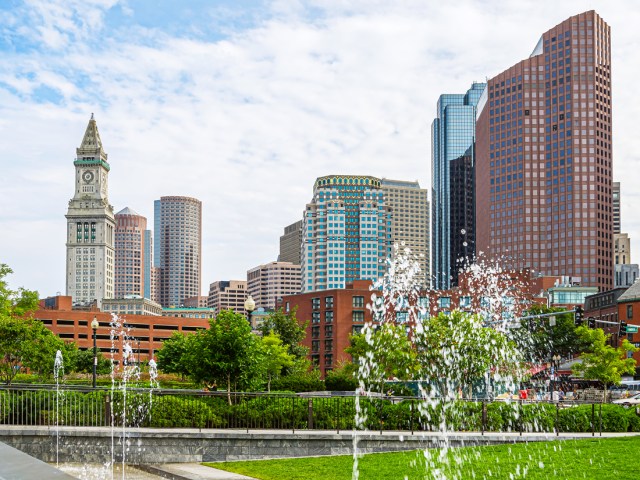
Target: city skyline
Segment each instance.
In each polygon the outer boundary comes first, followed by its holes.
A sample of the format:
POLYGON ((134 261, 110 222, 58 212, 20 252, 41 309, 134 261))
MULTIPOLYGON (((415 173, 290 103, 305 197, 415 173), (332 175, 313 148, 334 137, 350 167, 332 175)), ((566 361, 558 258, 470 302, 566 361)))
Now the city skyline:
POLYGON ((65 291, 65 211, 73 183, 73 154, 91 113, 95 113, 111 167, 108 199, 117 211, 129 206, 150 220, 155 198, 172 195, 196 197, 203 202, 203 259, 202 288, 218 278, 244 278, 247 268, 276 260, 281 229, 299 219, 310 198, 309 187, 316 177, 335 174, 363 174, 418 182, 430 187, 430 126, 439 94, 463 92, 471 82, 493 77, 531 52, 541 33, 574 14, 594 9, 612 28, 613 124, 613 180, 621 182, 622 231, 631 235, 633 258, 639 250, 640 220, 632 207, 640 198, 640 187, 631 183, 639 163, 633 124, 640 102, 632 93, 637 59, 633 26, 640 17, 640 4, 574 1, 562 2, 464 2, 458 5, 440 5, 435 2, 403 2, 395 6, 379 2, 325 2, 221 3, 213 10, 204 2, 192 2, 179 11, 167 1, 156 10, 144 1, 131 5, 113 0, 81 2, 11 2, 0 8, 0 119, 0 168, 0 260, 14 269, 9 285, 39 290, 42 297, 65 291))

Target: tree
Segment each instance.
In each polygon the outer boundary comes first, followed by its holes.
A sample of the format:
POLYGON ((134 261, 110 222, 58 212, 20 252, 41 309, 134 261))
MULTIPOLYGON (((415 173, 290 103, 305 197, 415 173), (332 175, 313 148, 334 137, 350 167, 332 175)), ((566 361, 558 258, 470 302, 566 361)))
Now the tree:
POLYGON ((490 327, 485 327, 478 316, 459 311, 453 311, 450 315, 440 314, 425 320, 416 330, 414 339, 420 370, 420 378, 429 381, 437 387, 437 394, 444 398, 453 397, 455 392, 460 390, 472 395, 473 384, 488 375, 511 381, 510 378, 517 373, 520 359, 514 343, 510 342, 504 334, 490 327))
MULTIPOLYGON (((93 368, 94 358, 93 349, 89 348, 85 350, 80 350, 76 348, 72 351, 68 346, 76 344, 67 344, 67 351, 72 363, 70 367, 65 362, 65 371, 74 371, 84 373, 93 373, 93 368)), ((100 375, 111 373, 111 361, 104 356, 102 352, 98 350, 96 355, 97 363, 96 373, 100 375)))
POLYGON ((287 346, 289 353, 298 357, 307 357, 308 349, 300 344, 305 339, 308 322, 300 325, 296 317, 297 307, 288 312, 286 312, 281 308, 271 314, 265 319, 260 328, 263 338, 272 333, 277 334, 282 341, 283 345, 287 346))
POLYGON ((607 344, 610 335, 606 335, 602 329, 592 329, 582 326, 577 329, 577 333, 588 346, 588 350, 580 356, 581 362, 576 364, 572 369, 574 374, 590 380, 600 380, 604 386, 603 403, 606 399, 608 386, 620 384, 623 374, 635 374, 636 360, 632 358, 627 358, 627 354, 639 351, 625 338, 620 347, 615 348, 607 344))
POLYGON ((7 264, 0 264, 0 317, 22 317, 34 311, 38 308, 38 303, 39 297, 37 292, 20 288, 16 291, 9 289, 8 284, 4 277, 14 272, 7 264))
POLYGON ((353 335, 350 340, 351 345, 344 350, 351 356, 354 362, 352 366, 346 365, 347 369, 353 368, 357 369, 354 373, 360 384, 365 390, 383 392, 385 381, 394 378, 402 380, 411 380, 417 371, 416 354, 410 339, 406 333, 404 325, 399 325, 389 322, 384 322, 375 328, 366 328, 364 333, 353 335))
POLYGON ((193 335, 188 336, 181 332, 174 332, 171 337, 163 341, 162 348, 156 352, 157 365, 160 370, 166 373, 170 373, 179 374, 183 380, 189 373, 186 363, 186 354, 193 345, 193 335))
MULTIPOLYGON (((585 349, 583 342, 576 332, 573 314, 566 313, 555 315, 555 325, 551 325, 550 317, 523 319, 521 323, 521 328, 510 330, 509 336, 523 353, 526 360, 536 363, 548 362, 553 355, 559 355, 563 357, 568 357, 585 349)), ((526 312, 525 316, 531 316, 556 312, 566 310, 559 308, 551 308, 540 305, 534 305, 526 312)))
POLYGON ((189 375, 194 381, 203 382, 209 385, 225 384, 229 403, 231 405, 231 394, 232 386, 250 386, 259 376, 259 366, 262 359, 262 354, 258 339, 251 331, 251 327, 243 315, 228 311, 222 311, 213 319, 209 320, 210 328, 206 330, 199 330, 189 341, 189 348, 185 354, 185 365, 189 375))
POLYGON ((294 357, 289 353, 287 348, 277 334, 272 333, 262 338, 262 343, 261 341, 263 357, 262 366, 267 377, 267 391, 270 392, 272 378, 278 378, 284 368, 292 366, 294 362, 294 357))

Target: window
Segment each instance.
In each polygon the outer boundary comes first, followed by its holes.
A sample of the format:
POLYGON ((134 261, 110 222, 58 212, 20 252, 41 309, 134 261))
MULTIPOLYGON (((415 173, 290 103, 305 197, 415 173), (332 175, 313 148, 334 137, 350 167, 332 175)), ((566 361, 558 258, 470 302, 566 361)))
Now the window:
POLYGON ((333 308, 334 300, 333 296, 327 296, 329 297, 325 297, 325 308, 333 308))
POLYGON ((316 324, 319 323, 320 323, 320 312, 312 312, 312 323, 316 324))
POLYGON ((462 309, 471 307, 471 297, 469 296, 463 296, 461 297, 460 298, 460 308, 462 309))
POLYGON ((320 327, 318 326, 313 326, 312 329, 312 338, 316 339, 320 337, 320 327))
POLYGON ((326 325, 325 328, 325 338, 332 338, 333 334, 333 327, 330 325, 326 325))
POLYGON ((317 353, 319 352, 319 348, 320 342, 319 340, 312 340, 312 347, 311 349, 313 353, 317 353))
POLYGON ((324 341, 324 348, 325 352, 331 352, 333 349, 333 340, 329 339, 324 341))
POLYGON ((632 319, 633 317, 633 305, 627 305, 627 319, 632 319))
POLYGON ((443 309, 449 309, 451 305, 451 298, 449 297, 439 297, 438 300, 438 308, 443 309))
POLYGON ((355 323, 360 322, 364 322, 364 312, 362 311, 354 311, 352 314, 352 321, 355 323))
MULTIPOLYGON (((329 323, 333 322, 334 316, 334 312, 332 311, 325 311, 325 322, 329 323)), ((316 313, 315 311, 314 313, 316 313)))
POLYGON ((362 332, 363 326, 361 325, 354 325, 352 328, 352 334, 354 335, 359 334, 362 332))
POLYGON ((328 367, 332 366, 333 360, 333 355, 331 354, 325 354, 324 356, 325 366, 328 367))
POLYGON ((406 323, 408 319, 408 312, 396 312, 396 323, 406 323))
POLYGON ((320 298, 312 298, 312 309, 315 310, 319 310, 320 308, 320 298))
POLYGON ((354 296, 353 299, 353 307, 362 308, 364 307, 364 297, 362 296, 354 296))

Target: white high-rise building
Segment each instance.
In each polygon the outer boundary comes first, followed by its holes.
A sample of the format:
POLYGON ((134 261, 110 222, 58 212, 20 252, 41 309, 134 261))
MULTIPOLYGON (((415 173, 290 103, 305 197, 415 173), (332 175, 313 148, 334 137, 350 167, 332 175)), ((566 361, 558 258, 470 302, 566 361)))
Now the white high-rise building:
POLYGON ((70 200, 67 215, 67 231, 66 294, 72 297, 73 304, 87 304, 96 301, 99 308, 103 299, 114 298, 114 241, 115 221, 113 209, 108 200, 108 175, 110 167, 107 161, 107 155, 103 148, 96 122, 92 114, 80 146, 76 149, 75 172, 75 196, 70 200))

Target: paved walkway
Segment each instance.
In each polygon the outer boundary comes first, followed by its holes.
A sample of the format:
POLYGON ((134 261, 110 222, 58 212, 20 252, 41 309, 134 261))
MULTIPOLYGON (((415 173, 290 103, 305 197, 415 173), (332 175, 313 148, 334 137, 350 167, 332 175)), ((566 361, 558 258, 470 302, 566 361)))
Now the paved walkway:
POLYGON ((172 475, 166 478, 171 478, 175 480, 254 480, 253 477, 249 477, 238 474, 217 469, 205 466, 195 463, 172 463, 149 466, 144 466, 144 470, 152 473, 161 474, 163 473, 172 475))

